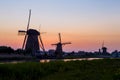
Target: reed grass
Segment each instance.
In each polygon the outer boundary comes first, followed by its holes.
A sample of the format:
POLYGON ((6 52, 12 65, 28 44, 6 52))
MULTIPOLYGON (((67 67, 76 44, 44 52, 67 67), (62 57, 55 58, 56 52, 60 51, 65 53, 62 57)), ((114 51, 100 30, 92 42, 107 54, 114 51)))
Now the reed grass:
POLYGON ((56 61, 47 63, 31 62, 26 62, 14 64, 11 63, 7 64, 0 64, 0 80, 120 80, 120 59, 104 59, 102 60, 83 61, 68 61, 70 62, 56 61))

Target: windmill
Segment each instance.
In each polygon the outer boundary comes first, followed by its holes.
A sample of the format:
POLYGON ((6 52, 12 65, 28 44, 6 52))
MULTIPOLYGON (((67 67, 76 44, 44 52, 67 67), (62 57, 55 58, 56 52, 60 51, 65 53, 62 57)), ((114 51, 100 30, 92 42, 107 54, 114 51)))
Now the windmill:
POLYGON ((107 47, 104 46, 104 42, 103 40, 102 47, 102 53, 105 54, 107 53, 107 47))
POLYGON ((19 34, 25 35, 22 47, 22 50, 24 50, 33 54, 33 56, 35 52, 36 53, 38 51, 40 51, 40 47, 42 49, 45 54, 45 50, 42 40, 40 33, 41 34, 40 32, 34 29, 29 29, 30 20, 31 16, 31 10, 29 10, 29 15, 27 27, 26 31, 24 30, 19 30, 18 33, 19 34))
POLYGON ((63 54, 63 48, 62 50, 63 45, 70 44, 72 43, 70 42, 62 43, 61 38, 61 34, 59 32, 58 36, 59 34, 59 42, 55 44, 51 44, 54 45, 56 45, 55 56, 59 58, 61 58, 63 54))

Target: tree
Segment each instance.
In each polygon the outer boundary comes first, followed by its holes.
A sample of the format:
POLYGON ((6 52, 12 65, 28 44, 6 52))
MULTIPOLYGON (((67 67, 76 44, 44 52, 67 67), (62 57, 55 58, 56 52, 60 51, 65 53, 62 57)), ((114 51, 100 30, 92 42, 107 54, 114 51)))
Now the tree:
POLYGON ((0 53, 10 53, 8 54, 13 53, 14 53, 14 49, 13 49, 10 47, 4 46, 0 46, 0 53))

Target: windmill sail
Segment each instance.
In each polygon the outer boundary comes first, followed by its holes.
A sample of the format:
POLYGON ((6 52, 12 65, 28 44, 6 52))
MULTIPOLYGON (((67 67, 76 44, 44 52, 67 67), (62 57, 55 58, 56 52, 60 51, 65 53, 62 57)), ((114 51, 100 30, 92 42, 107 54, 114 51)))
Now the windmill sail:
POLYGON ((61 44, 61 34, 59 32, 59 40, 61 44))
POLYGON ((42 39, 40 35, 39 36, 40 41, 41 45, 41 49, 42 48, 44 53, 46 54, 43 42, 42 43, 42 39))
MULTIPOLYGON (((30 22, 31 14, 31 10, 29 10, 29 15, 27 27, 27 31, 28 31, 30 22)), ((26 33, 24 40, 22 47, 23 50, 25 45, 25 44, 27 36, 27 35, 26 33)))
POLYGON ((19 30, 18 33, 18 35, 26 35, 26 31, 22 30, 19 30))

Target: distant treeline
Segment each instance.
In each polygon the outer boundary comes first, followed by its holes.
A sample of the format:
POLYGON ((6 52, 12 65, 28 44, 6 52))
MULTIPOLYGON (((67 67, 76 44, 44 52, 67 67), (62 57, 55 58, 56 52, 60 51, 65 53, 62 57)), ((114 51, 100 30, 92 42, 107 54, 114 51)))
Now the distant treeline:
POLYGON ((6 46, 0 46, 0 55, 1 53, 6 54, 12 54, 10 53, 19 54, 23 53, 25 52, 21 49, 14 50, 13 48, 6 46))
POLYGON ((14 53, 15 51, 13 48, 5 46, 0 46, 0 53, 14 53))

